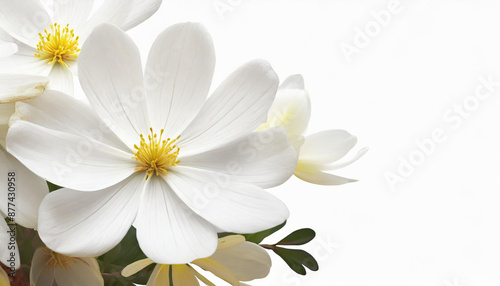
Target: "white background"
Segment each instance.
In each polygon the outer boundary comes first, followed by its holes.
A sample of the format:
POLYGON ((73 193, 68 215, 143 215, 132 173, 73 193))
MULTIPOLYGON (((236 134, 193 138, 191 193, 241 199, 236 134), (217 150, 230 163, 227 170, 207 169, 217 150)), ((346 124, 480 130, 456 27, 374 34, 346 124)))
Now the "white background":
POLYGON ((294 275, 282 261, 274 256, 271 274, 264 280, 251 282, 252 285, 318 285, 449 286, 500 285, 500 150, 500 87, 496 87, 487 99, 479 100, 474 95, 482 77, 500 81, 500 1, 397 1, 394 5, 400 7, 383 26, 374 22, 374 14, 387 9, 392 1, 306 0, 165 0, 159 12, 146 22, 130 31, 145 59, 155 37, 169 25, 183 21, 200 21, 210 30, 216 45, 217 63, 214 87, 241 64, 255 58, 263 58, 271 62, 281 79, 293 73, 303 73, 312 101, 312 116, 309 133, 327 129, 345 129, 360 138, 356 150, 367 145, 371 150, 356 163, 335 173, 360 180, 348 185, 327 187, 308 184, 295 178, 272 191, 287 203, 291 211, 289 223, 282 232, 265 242, 273 243, 292 231, 302 227, 311 227, 317 231, 317 238, 305 248, 316 255, 320 265, 320 271, 301 277, 294 275), (350 57, 346 57, 340 46, 350 45, 355 48, 355 37, 368 26, 372 29, 368 40, 350 57), (442 132, 444 139, 423 157, 416 142, 430 139, 436 130, 442 132), (411 156, 415 167, 402 174, 398 170, 402 160, 408 161, 411 156), (388 172, 401 178, 392 189, 386 178, 388 172), (213 8, 217 4, 229 8, 224 13, 213 8), (460 108, 468 111, 459 116, 453 108, 460 108))

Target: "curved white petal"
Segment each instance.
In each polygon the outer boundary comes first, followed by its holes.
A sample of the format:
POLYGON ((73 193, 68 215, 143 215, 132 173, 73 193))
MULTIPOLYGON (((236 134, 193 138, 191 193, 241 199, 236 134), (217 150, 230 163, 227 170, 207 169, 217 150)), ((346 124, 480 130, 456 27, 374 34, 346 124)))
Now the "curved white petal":
POLYGON ((57 91, 48 90, 29 101, 16 103, 16 114, 10 119, 13 121, 20 119, 51 129, 76 135, 87 137, 124 151, 129 152, 128 148, 109 128, 105 123, 90 107, 78 100, 70 96, 57 91))
POLYGON ((45 88, 49 80, 47 77, 40 76, 24 75, 14 75, 0 74, 0 104, 10 103, 22 100, 26 100, 34 97, 38 95, 45 90, 45 88))
MULTIPOLYGON (((126 31, 127 30, 132 28, 141 23, 153 15, 159 8, 161 4, 162 0, 129 0, 125 1, 121 0, 106 0, 103 4, 88 21, 87 26, 91 29, 96 26, 103 23, 107 23, 115 25, 126 31)), ((87 33, 83 33, 81 38, 85 39, 87 33)), ((89 29, 88 33, 90 33, 89 29)))
POLYGON ((18 120, 10 128, 7 137, 7 150, 31 170, 38 175, 55 184, 74 189, 85 191, 99 190, 113 185, 125 179, 135 172, 136 162, 132 157, 134 155, 122 151, 89 138, 52 130, 27 122, 18 120))
POLYGON ((207 257, 215 252, 217 245, 217 235, 215 230, 212 225, 194 213, 179 199, 166 182, 156 176, 154 176, 149 179, 142 198, 137 218, 134 224, 137 230, 137 237, 141 248, 147 256, 157 263, 164 264, 177 264, 188 263, 200 257, 207 257))
POLYGON ((74 95, 74 86, 73 79, 74 77, 72 72, 69 67, 63 66, 62 64, 56 63, 53 67, 49 75, 49 79, 50 79, 49 83, 47 87, 48 89, 57 90, 69 95, 74 95))
POLYGON ((243 242, 233 246, 222 249, 218 249, 215 254, 210 257, 219 262, 225 267, 241 281, 249 281, 266 277, 269 274, 272 263, 270 256, 264 249, 255 243, 247 242, 243 242))
POLYGON ((38 211, 40 204, 43 199, 49 192, 46 181, 37 176, 29 170, 10 154, 2 147, 0 147, 0 174, 5 174, 0 177, 0 184, 5 187, 0 189, 0 210, 5 214, 8 212, 9 202, 15 205, 15 219, 17 223, 27 228, 36 228, 38 220, 38 211), (9 182, 11 183, 13 191, 8 191, 9 182), (14 173, 11 177, 8 173, 14 173))
POLYGON ((310 166, 303 166, 299 165, 294 174, 294 175, 300 179, 314 184, 323 185, 339 185, 354 182, 358 181, 357 180, 346 178, 323 172, 323 171, 310 166))
POLYGON ((185 154, 196 154, 216 147, 246 135, 256 129, 265 120, 276 93, 278 82, 278 77, 268 62, 260 60, 256 60, 242 66, 226 79, 206 102, 197 116, 185 130, 178 144, 185 154))
POLYGON ((42 202, 39 213, 39 234, 43 242, 51 249, 59 253, 75 257, 91 257, 98 256, 110 250, 120 242, 130 228, 136 216, 144 183, 144 176, 137 174, 110 188, 94 192, 82 192, 64 188, 50 193, 42 202))
POLYGON ((12 104, 0 104, 0 145, 5 148, 6 148, 6 142, 5 140, 7 135, 8 127, 8 123, 10 118, 14 112, 15 110, 15 103, 10 103, 12 104))
POLYGON ((279 89, 279 90, 290 89, 305 89, 304 81, 303 76, 299 74, 295 74, 288 77, 280 84, 279 89))
POLYGON ((39 38, 38 34, 42 32, 44 28, 48 28, 53 22, 42 4, 39 0, 18 0, 14 1, 10 0, 0 0, 0 7, 2 7, 2 17, 0 17, 0 27, 10 34, 11 36, 24 43, 32 47, 36 47, 37 43, 39 42, 39 38))
POLYGON ((357 143, 357 138, 344 130, 326 130, 307 136, 304 143, 300 148, 299 161, 310 164, 327 164, 335 162, 345 156, 357 143))
POLYGON ((260 128, 267 127, 280 126, 284 128, 289 138, 300 136, 306 131, 309 123, 311 112, 311 102, 307 91, 302 89, 280 89, 277 93, 275 101, 269 111, 267 122, 263 124, 260 128))
POLYGON ((54 279, 54 269, 45 267, 47 263, 51 257, 47 250, 49 250, 45 247, 39 247, 35 252, 32 259, 30 271, 30 280, 31 284, 36 286, 41 285, 53 285, 54 279))
POLYGON ((21 265, 19 250, 15 238, 15 226, 13 226, 12 231, 5 221, 3 217, 0 217, 0 243, 3 245, 0 248, 0 262, 9 267, 13 267, 17 270, 21 265), (12 262, 11 256, 11 252, 14 252, 14 261, 12 262), (9 245, 15 247, 13 250, 9 249, 9 245))
POLYGON ((344 167, 349 165, 353 163, 363 156, 368 151, 368 147, 363 147, 365 148, 360 149, 352 158, 346 161, 338 163, 326 165, 323 165, 322 170, 336 170, 344 167))
POLYGON ((98 286, 104 286, 104 281, 97 262, 95 258, 85 257, 87 258, 73 258, 72 262, 68 264, 68 269, 64 269, 59 267, 55 267, 54 270, 55 281, 56 281, 58 285, 77 286, 87 285, 98 286))
POLYGON ((34 54, 35 53, 26 55, 16 54, 5 58, 0 59, 0 75, 7 74, 18 74, 27 75, 44 76, 48 76, 53 66, 48 64, 48 61, 35 57, 34 54))
POLYGON ((145 78, 145 86, 148 93, 147 97, 150 119, 155 130, 164 129, 165 133, 174 138, 179 135, 198 113, 207 98, 215 66, 215 53, 213 43, 210 35, 202 25, 193 23, 182 23, 170 27, 159 35, 151 49, 146 67, 145 78))
POLYGON ((177 166, 168 173, 165 179, 180 198, 193 211, 220 229, 228 232, 243 233, 252 233, 268 229, 280 224, 288 218, 289 212, 285 204, 265 190, 250 184, 239 182, 227 175, 221 173, 186 167, 177 166))
POLYGON ((263 188, 273 187, 282 184, 292 176, 297 164, 297 153, 294 148, 288 142, 287 137, 282 128, 274 127, 274 128, 252 133, 245 137, 236 140, 213 150, 187 157, 179 156, 180 161, 179 165, 204 169, 218 172, 226 174, 239 181, 256 185, 263 188))
POLYGON ((11 55, 17 52, 18 48, 16 44, 12 43, 6 43, 2 41, 1 43, 0 41, 0 59, 11 55))
POLYGON ((93 108, 101 118, 112 126, 112 130, 133 150, 133 145, 139 143, 140 135, 149 133, 149 125, 147 114, 146 96, 143 81, 142 67, 139 52, 131 38, 118 28, 108 24, 102 24, 95 29, 82 48, 82 52, 79 57, 78 72, 82 86, 93 108))
POLYGON ((121 271, 122 276, 127 277, 129 277, 135 274, 145 268, 154 263, 151 259, 147 258, 135 262, 128 265, 121 271))
POLYGON ((93 0, 62 0, 54 0, 53 7, 54 22, 65 25, 69 23, 71 29, 81 27, 86 23, 92 9, 94 2, 93 0))
POLYGON ((16 39, 10 35, 4 30, 0 27, 0 40, 4 43, 9 43, 17 45, 16 49, 15 54, 20 55, 28 55, 32 56, 37 52, 36 48, 32 47, 21 42, 16 39))

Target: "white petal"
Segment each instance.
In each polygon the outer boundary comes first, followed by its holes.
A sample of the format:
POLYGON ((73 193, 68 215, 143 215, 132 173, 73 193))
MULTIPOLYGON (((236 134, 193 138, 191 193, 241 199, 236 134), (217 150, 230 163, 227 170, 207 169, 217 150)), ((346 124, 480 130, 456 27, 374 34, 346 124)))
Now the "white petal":
POLYGON ((10 35, 4 30, 0 27, 0 41, 4 42, 12 43, 16 45, 16 51, 15 53, 19 55, 27 55, 34 56, 34 54, 38 52, 35 48, 25 44, 19 41, 10 35))
POLYGON ((304 81, 303 76, 299 74, 295 74, 288 77, 280 84, 279 89, 279 90, 288 89, 305 89, 304 81))
POLYGON ((54 279, 54 270, 46 267, 46 264, 49 260, 51 256, 49 254, 46 247, 39 247, 35 252, 31 263, 30 274, 30 280, 32 284, 36 286, 41 285, 53 285, 54 279))
POLYGON ((278 82, 278 77, 267 61, 257 60, 244 65, 227 78, 215 91, 202 108, 198 115, 183 133, 178 145, 183 149, 184 154, 194 154, 203 152, 244 136, 256 129, 265 120, 276 93, 278 82))
POLYGON ((50 72, 54 65, 48 64, 48 60, 42 60, 39 58, 34 56, 34 52, 33 54, 21 55, 19 53, 2 59, 0 59, 0 76, 3 76, 5 74, 18 74, 27 75, 44 76, 48 76, 50 72))
POLYGON ((57 90, 69 95, 73 95, 74 93, 73 73, 69 68, 62 65, 63 64, 55 63, 49 75, 49 79, 50 79, 49 83, 47 87, 48 89, 57 90))
POLYGON ((147 117, 147 107, 145 99, 146 94, 143 85, 142 67, 139 52, 131 38, 122 31, 112 25, 104 24, 96 28, 85 43, 80 54, 78 67, 81 84, 92 106, 102 119, 110 124, 117 135, 132 149, 135 144, 139 143, 140 135, 149 133, 149 123, 147 117))
POLYGON ((39 0, 18 0, 14 1, 10 0, 0 0, 0 7, 2 7, 2 17, 0 17, 0 27, 3 29, 16 39, 30 46, 35 47, 39 41, 38 33, 43 32, 43 29, 48 28, 52 22, 50 17, 44 7, 39 0))
POLYGON ((147 258, 135 262, 128 265, 121 271, 121 275, 125 277, 129 277, 137 273, 143 269, 154 263, 151 259, 147 258))
POLYGON ((256 185, 265 188, 273 187, 282 184, 292 176, 297 164, 297 153, 294 148, 288 143, 286 135, 282 128, 274 127, 274 128, 252 133, 247 136, 234 141, 216 149, 199 154, 187 157, 179 157, 180 165, 185 166, 189 166, 214 171, 226 174, 239 181, 256 185))
POLYGON ((267 251, 258 245, 250 242, 243 242, 231 247, 217 250, 215 254, 211 256, 211 258, 217 260, 241 281, 249 281, 266 277, 269 273, 272 265, 271 259, 267 251))
POLYGON ((248 184, 237 181, 229 176, 224 174, 192 168, 177 166, 169 172, 165 179, 183 202, 187 205, 196 213, 217 227, 227 232, 244 233, 252 233, 268 229, 280 224, 288 218, 289 212, 286 206, 277 198, 261 188, 248 184))
POLYGON ((349 165, 353 163, 363 156, 368 151, 368 147, 365 147, 361 149, 355 154, 355 156, 350 159, 346 161, 329 165, 323 165, 322 171, 323 170, 336 170, 344 167, 349 165))
POLYGON ((14 236, 10 234, 15 234, 15 228, 13 225, 13 232, 10 232, 11 228, 8 226, 3 217, 0 217, 0 243, 3 245, 0 248, 0 262, 9 267, 13 267, 17 270, 21 265, 20 257, 18 247, 14 236), (11 259, 11 255, 12 250, 8 250, 8 246, 11 245, 15 247, 14 252, 14 262, 9 262, 11 259))
POLYGON ((92 9, 94 1, 92 0, 63 0, 65 1, 54 0, 53 6, 54 22, 65 25, 69 23, 71 29, 82 26, 87 23, 88 18, 92 9))
POLYGON ((151 122, 156 130, 164 129, 166 134, 172 137, 177 137, 193 119, 198 113, 207 98, 215 65, 215 53, 213 43, 210 35, 202 25, 193 23, 184 23, 171 26, 159 35, 152 47, 147 64, 145 76, 145 86, 148 92, 148 105, 151 122))
POLYGON ((38 212, 39 206, 42 200, 49 192, 46 181, 37 176, 29 170, 10 154, 2 147, 0 147, 0 173, 5 175, 0 177, 0 184, 5 187, 0 189, 1 196, 0 200, 1 204, 0 209, 3 213, 8 213, 8 202, 14 203, 16 211, 15 216, 16 223, 28 228, 36 228, 38 220, 38 212), (8 191, 9 182, 13 187, 14 192, 8 191), (16 173, 12 176, 7 176, 7 173, 16 173), (15 200, 9 201, 7 198, 12 198, 15 200))
POLYGON ((298 167, 294 174, 298 178, 311 183, 321 185, 339 185, 354 182, 357 180, 342 177, 331 174, 329 174, 317 169, 311 168, 298 167))
POLYGON ((308 92, 302 89, 280 89, 277 93, 276 98, 270 110, 269 110, 267 122, 260 127, 267 127, 280 126, 284 128, 287 133, 289 138, 300 136, 306 131, 309 123, 311 112, 311 104, 308 92))
POLYGON ((51 129, 76 135, 87 137, 124 151, 129 152, 128 148, 108 127, 89 106, 70 96, 57 91, 48 90, 29 101, 16 103, 16 114, 10 119, 13 121, 20 119, 51 129))
POLYGON ((87 25, 93 27, 102 23, 109 23, 117 26, 126 31, 127 30, 132 28, 146 20, 156 12, 160 6, 162 1, 160 0, 131 0, 127 1, 117 0, 106 0, 103 4, 90 19, 87 25))
POLYGON ((18 49, 16 44, 12 43, 6 43, 2 41, 1 43, 0 41, 0 59, 11 55, 17 52, 18 49))
POLYGON ((176 195, 168 185, 168 184, 156 175, 149 179, 142 198, 138 215, 134 225, 137 229, 137 237, 141 248, 147 256, 157 263, 164 264, 177 264, 188 263, 200 257, 207 257, 211 255, 215 252, 217 245, 217 235, 215 230, 212 225, 191 211, 176 195))
POLYGON ((68 269, 64 269, 57 267, 54 268, 55 280, 58 285, 76 286, 87 285, 97 286, 104 285, 104 281, 97 262, 94 258, 86 258, 73 258, 74 263, 70 263, 68 269))
POLYGON ((26 100, 36 96, 43 92, 49 80, 47 77, 40 76, 22 75, 10 75, 2 74, 0 77, 0 104, 10 103, 22 100, 26 100))
POLYGON ((7 150, 31 170, 38 175, 55 184, 74 189, 86 191, 100 190, 120 182, 135 172, 136 163, 131 153, 127 153, 89 138, 52 130, 27 122, 18 120, 10 128, 7 137, 7 150))
POLYGON ((300 149, 299 160, 304 163, 313 164, 327 164, 335 162, 345 156, 357 143, 357 138, 344 130, 326 130, 307 136, 304 143, 300 149))
POLYGON ((110 250, 120 242, 130 228, 137 213, 140 198, 144 183, 144 177, 139 173, 116 185, 106 189, 94 192, 81 192, 69 189, 60 189, 49 194, 42 202, 39 213, 39 234, 43 242, 51 249, 59 253, 75 257, 91 257, 98 256, 110 250))

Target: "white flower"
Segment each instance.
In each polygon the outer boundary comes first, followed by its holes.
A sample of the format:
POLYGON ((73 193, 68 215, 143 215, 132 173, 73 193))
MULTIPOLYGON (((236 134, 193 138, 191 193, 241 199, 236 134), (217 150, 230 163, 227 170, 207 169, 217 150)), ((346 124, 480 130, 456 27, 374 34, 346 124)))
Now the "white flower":
POLYGON ((57 285, 61 286, 72 285, 90 285, 95 286, 104 285, 104 281, 100 271, 98 263, 96 259, 91 257, 85 257, 83 258, 66 256, 55 252, 45 247, 39 247, 35 252, 33 256, 30 272, 30 286, 40 286, 57 285))
POLYGON ((40 0, 0 0, 0 40, 15 43, 18 47, 16 54, 0 61, 0 102, 7 102, 24 98, 14 91, 24 88, 39 89, 46 85, 39 82, 25 82, 18 80, 14 82, 3 79, 6 74, 48 76, 50 80, 50 88, 73 94, 73 73, 76 69, 77 59, 82 45, 94 27, 102 23, 112 23, 126 30, 132 28, 148 18, 159 8, 162 0, 106 0, 93 15, 90 15, 93 7, 93 0, 53 0, 50 12, 43 6, 40 0), (22 87, 16 87, 19 83, 22 87))
POLYGON ((311 183, 323 185, 338 185, 356 181, 354 180, 330 174, 325 172, 342 168, 354 162, 367 152, 368 148, 363 148, 350 160, 343 162, 336 162, 347 154, 357 143, 357 138, 344 130, 328 130, 319 132, 308 136, 304 138, 304 134, 308 126, 311 114, 311 105, 308 93, 305 89, 302 75, 295 75, 287 78, 281 85, 278 90, 275 101, 269 112, 267 122, 261 125, 257 130, 264 130, 271 127, 280 126, 286 130, 289 141, 295 146, 299 153, 299 157, 297 167, 294 173, 296 177, 311 183))
POLYGON ((144 76, 138 50, 130 38, 115 26, 104 24, 96 28, 87 41, 80 56, 79 71, 81 84, 94 110, 72 98, 55 91, 47 91, 29 102, 18 102, 17 120, 10 126, 7 142, 8 150, 33 171, 49 181, 67 188, 50 193, 40 207, 39 234, 48 247, 60 253, 78 257, 94 257, 106 252, 120 242, 132 224, 136 227, 139 244, 146 255, 160 264, 181 264, 212 255, 217 246, 217 230, 250 234, 278 225, 288 218, 289 211, 281 201, 263 189, 281 184, 293 174, 297 160, 296 150, 288 143, 283 128, 273 128, 260 132, 252 133, 265 119, 274 98, 278 84, 277 76, 266 61, 253 61, 238 69, 206 100, 215 66, 214 48, 210 35, 198 24, 186 23, 173 26, 160 34, 151 49, 144 76))
MULTIPOLYGON (((272 263, 270 256, 264 249, 256 244, 250 242, 246 242, 244 237, 240 235, 232 235, 219 239, 217 251, 211 257, 194 260, 192 264, 196 265, 207 271, 211 272, 218 277, 232 285, 247 285, 240 282, 242 281, 249 281, 266 277, 269 274, 272 263)), ((173 285, 194 286, 200 286, 198 279, 207 285, 215 285, 190 265, 184 264, 182 265, 172 265, 172 275, 173 285)), ((160 286, 169 285, 170 265, 157 264, 154 269, 148 281, 147 286, 160 286)), ((136 262, 125 267, 122 272, 123 276, 128 277, 138 272, 148 266, 154 263, 151 259, 147 258, 136 262)))

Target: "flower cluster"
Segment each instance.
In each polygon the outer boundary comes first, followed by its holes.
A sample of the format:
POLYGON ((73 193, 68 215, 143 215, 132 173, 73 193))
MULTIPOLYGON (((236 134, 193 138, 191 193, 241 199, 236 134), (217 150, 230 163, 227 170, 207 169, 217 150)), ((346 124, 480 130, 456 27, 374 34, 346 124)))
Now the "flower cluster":
POLYGON ((282 248, 281 245, 301 245, 314 239, 314 231, 307 229, 296 231, 274 245, 260 245, 263 239, 282 228, 289 216, 288 207, 268 189, 284 184, 292 175, 314 184, 337 185, 355 181, 324 172, 347 166, 367 152, 363 148, 350 160, 338 163, 356 144, 356 138, 344 130, 328 130, 304 137, 311 113, 310 99, 300 75, 291 76, 280 85, 277 75, 266 60, 253 60, 237 69, 209 95, 215 67, 215 50, 210 33, 199 23, 184 23, 173 25, 162 32, 153 44, 144 71, 138 48, 125 31, 146 20, 159 8, 161 0, 129 1, 107 0, 96 10, 92 1, 70 0, 54 1, 54 11, 49 11, 37 0, 0 0, 0 185, 0 209, 5 219, 0 224, 0 260, 5 267, 0 272, 0 285, 68 285, 132 285, 136 283, 157 285, 216 285, 201 270, 207 271, 231 285, 247 285, 240 282, 267 277, 271 267, 270 249, 280 256, 298 273, 305 274, 304 266, 314 271, 319 268, 313 257, 303 251, 282 248), (73 97, 76 76, 90 105, 73 97))

